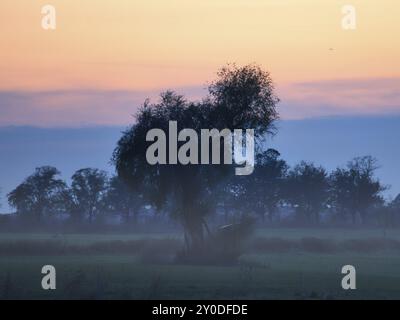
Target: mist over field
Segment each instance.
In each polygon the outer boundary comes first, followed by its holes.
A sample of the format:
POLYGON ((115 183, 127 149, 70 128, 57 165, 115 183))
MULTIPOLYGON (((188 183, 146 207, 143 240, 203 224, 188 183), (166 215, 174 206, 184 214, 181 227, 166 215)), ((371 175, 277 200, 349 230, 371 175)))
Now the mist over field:
MULTIPOLYGON (((315 118, 300 120, 280 120, 277 124, 279 133, 271 140, 267 140, 268 147, 276 148, 291 166, 302 160, 311 161, 332 170, 339 166, 343 166, 351 159, 357 156, 370 155, 378 159, 380 165, 377 174, 383 184, 392 186, 385 194, 389 197, 394 197, 400 193, 400 171, 397 166, 400 161, 400 150, 399 146, 400 136, 400 116, 368 116, 363 117, 335 117, 315 118)), ((22 127, 0 127, 0 171, 1 205, 0 212, 10 212, 5 195, 13 189, 37 167, 44 165, 51 165, 57 167, 67 181, 77 169, 88 167, 98 168, 113 173, 114 169, 110 163, 111 155, 121 134, 127 128, 120 126, 108 127, 56 128, 22 127)))

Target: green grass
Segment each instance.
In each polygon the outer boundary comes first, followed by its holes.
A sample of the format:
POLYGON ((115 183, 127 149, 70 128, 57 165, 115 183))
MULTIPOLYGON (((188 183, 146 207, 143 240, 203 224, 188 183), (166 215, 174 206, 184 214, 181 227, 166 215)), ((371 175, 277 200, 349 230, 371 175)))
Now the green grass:
MULTIPOLYGON (((135 255, 118 254, 90 255, 68 255, 0 256, 0 298, 35 299, 218 299, 306 299, 310 298, 325 299, 400 299, 400 255, 396 252, 386 251, 370 253, 338 252, 333 254, 300 252, 261 254, 246 254, 242 256, 238 265, 230 266, 198 266, 167 264, 152 264, 144 263, 135 255), (57 272, 57 288, 54 292, 41 290, 41 267, 46 264, 55 265, 57 272), (357 272, 357 290, 345 291, 341 289, 341 267, 346 264, 355 265, 357 272)), ((285 239, 299 239, 310 236, 327 239, 362 239, 382 237, 382 230, 291 229, 263 229, 256 232, 257 236, 278 237, 285 239)), ((172 238, 173 234, 114 235, 65 235, 65 240, 75 245, 85 245, 100 242, 119 240, 134 240, 148 238, 172 238)), ((53 239, 53 235, 37 234, 0 234, 0 242, 24 240, 36 241, 53 239)), ((385 236, 392 238, 400 238, 398 230, 390 230, 385 236)))

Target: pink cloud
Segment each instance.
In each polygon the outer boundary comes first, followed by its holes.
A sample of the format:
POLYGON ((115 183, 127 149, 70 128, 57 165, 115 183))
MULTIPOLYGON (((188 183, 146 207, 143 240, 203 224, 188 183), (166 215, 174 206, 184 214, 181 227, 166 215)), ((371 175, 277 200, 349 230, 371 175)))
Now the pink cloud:
POLYGON ((400 113, 400 78, 378 78, 379 79, 356 80, 339 80, 299 83, 278 86, 278 93, 282 101, 280 109, 283 118, 301 118, 325 116, 338 115, 362 115, 400 113))
MULTIPOLYGON (((127 125, 134 121, 132 116, 147 97, 156 100, 160 91, 111 91, 89 90, 70 90, 68 91, 31 92, 7 91, 0 92, 0 126, 13 125, 28 125, 48 127, 57 126, 66 126, 71 127, 93 125, 127 125)), ((283 119, 295 119, 342 115, 364 115, 400 113, 400 78, 382 78, 363 80, 338 80, 288 84, 277 86, 278 95, 281 99, 278 110, 283 119)), ((198 100, 206 94, 203 86, 177 89, 177 91, 185 95, 190 99, 198 100)))

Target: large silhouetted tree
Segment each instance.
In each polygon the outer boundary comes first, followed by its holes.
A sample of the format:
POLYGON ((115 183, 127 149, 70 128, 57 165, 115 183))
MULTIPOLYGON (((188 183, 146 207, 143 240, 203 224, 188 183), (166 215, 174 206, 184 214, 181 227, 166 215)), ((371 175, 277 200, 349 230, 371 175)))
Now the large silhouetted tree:
POLYGON ((30 176, 15 189, 8 194, 8 201, 10 205, 15 208, 18 214, 34 217, 38 222, 45 216, 49 216, 53 214, 58 213, 64 209, 64 197, 67 187, 64 181, 59 178, 60 173, 56 168, 49 166, 45 166, 43 167, 36 168, 35 172, 30 176))
MULTIPOLYGON (((235 172, 230 165, 184 165, 180 164, 168 165, 150 165, 146 159, 146 150, 151 143, 146 141, 146 135, 150 129, 156 128, 163 129, 169 140, 168 127, 169 121, 177 121, 178 130, 186 128, 194 129, 200 135, 200 129, 255 129, 255 138, 259 140, 274 129, 273 122, 277 119, 276 104, 278 100, 274 93, 272 81, 268 73, 253 65, 242 67, 237 67, 233 65, 220 70, 217 80, 209 86, 209 95, 200 102, 189 102, 183 97, 172 92, 167 92, 161 95, 161 101, 156 104, 151 104, 147 101, 136 116, 136 123, 122 135, 114 152, 113 159, 119 176, 134 189, 140 186, 150 202, 160 208, 168 202, 175 204, 171 214, 180 221, 184 229, 186 248, 187 253, 203 247, 207 226, 206 215, 210 213, 214 204, 213 195, 213 187, 222 181, 222 177, 235 172)), ((185 142, 179 142, 180 146, 185 142)))

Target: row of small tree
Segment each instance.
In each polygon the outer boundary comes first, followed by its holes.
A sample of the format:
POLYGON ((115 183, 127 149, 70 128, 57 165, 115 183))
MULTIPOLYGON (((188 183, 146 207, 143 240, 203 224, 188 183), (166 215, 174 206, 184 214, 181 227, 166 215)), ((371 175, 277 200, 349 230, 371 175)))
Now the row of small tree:
POLYGON ((34 173, 8 194, 8 201, 11 206, 16 209, 18 215, 32 218, 38 221, 42 221, 47 218, 61 214, 69 216, 70 219, 76 222, 81 222, 86 221, 90 223, 100 216, 106 213, 117 213, 122 215, 127 222, 131 218, 132 212, 136 212, 136 208, 143 204, 140 194, 130 192, 118 177, 108 177, 107 173, 101 170, 92 168, 87 168, 76 171, 72 176, 70 186, 60 177, 60 173, 55 167, 47 166, 36 168, 34 173))
POLYGON ((377 160, 370 156, 358 157, 348 162, 347 166, 337 169, 330 173, 324 168, 309 162, 302 162, 291 169, 284 160, 280 159, 280 154, 275 150, 270 149, 258 156, 257 168, 250 177, 236 177, 228 184, 226 194, 234 208, 238 208, 258 214, 263 220, 266 216, 271 222, 279 221, 282 208, 293 213, 296 220, 304 222, 318 224, 323 214, 329 217, 332 222, 344 223, 349 222, 366 224, 369 216, 386 223, 394 222, 395 215, 400 212, 400 194, 394 201, 384 201, 383 192, 388 188, 381 183, 375 174, 378 168, 377 160))
MULTIPOLYGON (((279 222, 282 212, 289 212, 294 219, 303 222, 318 224, 324 213, 337 222, 367 223, 368 214, 376 213, 382 217, 392 210, 395 215, 400 209, 400 196, 387 204, 381 193, 386 189, 374 175, 377 168, 376 160, 369 156, 352 159, 345 168, 338 168, 329 174, 326 169, 309 162, 302 162, 291 169, 276 150, 270 149, 258 156, 256 167, 253 174, 248 176, 234 176, 215 186, 211 193, 207 204, 209 213, 217 207, 221 207, 230 215, 240 216, 244 214, 250 214, 275 223, 279 222)), ((100 217, 110 214, 119 214, 124 222, 134 221, 140 209, 147 205, 149 200, 153 195, 131 190, 118 176, 108 177, 107 173, 98 169, 88 168, 79 170, 72 175, 70 185, 61 179, 59 171, 55 167, 45 166, 36 169, 34 173, 8 194, 9 204, 16 209, 17 215, 34 218, 38 222, 61 214, 76 222, 93 222, 100 217)), ((175 204, 170 202, 171 216, 174 216, 175 204)), ((208 210, 204 206, 201 210, 208 210)))

